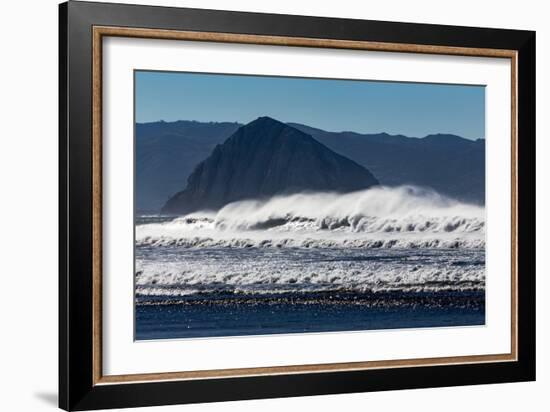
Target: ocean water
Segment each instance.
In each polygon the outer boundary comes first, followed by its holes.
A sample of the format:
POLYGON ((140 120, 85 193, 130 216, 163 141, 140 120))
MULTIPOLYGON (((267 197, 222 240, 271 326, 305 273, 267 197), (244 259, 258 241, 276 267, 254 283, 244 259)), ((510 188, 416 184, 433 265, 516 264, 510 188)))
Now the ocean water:
POLYGON ((216 212, 203 212, 181 217, 141 216, 136 219, 135 275, 136 339, 151 339, 249 335, 475 325, 485 324, 485 254, 484 207, 460 203, 440 196, 433 192, 411 187, 377 188, 345 195, 329 194, 303 194, 278 197, 263 201, 246 201, 233 203, 216 212))

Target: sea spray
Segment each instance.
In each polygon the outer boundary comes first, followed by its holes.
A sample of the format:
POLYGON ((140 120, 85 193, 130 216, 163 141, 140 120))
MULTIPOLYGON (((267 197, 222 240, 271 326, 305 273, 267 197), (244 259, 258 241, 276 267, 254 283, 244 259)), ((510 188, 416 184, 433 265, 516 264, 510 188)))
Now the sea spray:
POLYGON ((304 193, 229 204, 218 211, 198 212, 179 217, 159 216, 138 217, 136 228, 135 269, 136 335, 138 339, 165 337, 228 335, 253 327, 253 334, 322 330, 360 330, 386 328, 483 324, 485 297, 485 212, 483 207, 463 203, 441 196, 430 190, 406 186, 394 188, 379 187, 343 195, 331 193, 304 193), (164 329, 147 327, 161 320, 164 329), (270 330, 265 324, 278 324, 270 330))
POLYGON ((306 193, 275 197, 263 200, 241 201, 229 204, 216 212, 200 212, 177 218, 167 222, 138 225, 136 229, 136 245, 141 246, 175 246, 192 248, 213 247, 314 247, 329 248, 340 247, 363 248, 483 248, 485 244, 485 211, 483 207, 464 203, 442 196, 431 190, 410 186, 403 186, 395 188, 379 187, 346 194, 324 193, 306 193))

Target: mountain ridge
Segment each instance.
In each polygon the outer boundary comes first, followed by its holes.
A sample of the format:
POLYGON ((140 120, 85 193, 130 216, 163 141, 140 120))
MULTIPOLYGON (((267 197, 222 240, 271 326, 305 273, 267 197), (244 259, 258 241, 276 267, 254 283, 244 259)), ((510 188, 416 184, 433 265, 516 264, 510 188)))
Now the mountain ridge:
MULTIPOLYGON (((370 170, 383 185, 392 186, 408 184, 432 188, 442 194, 462 201, 479 204, 484 204, 485 161, 485 139, 470 140, 459 136, 458 145, 438 144, 437 139, 444 139, 449 134, 433 134, 422 137, 413 137, 383 133, 375 134, 365 134, 353 132, 331 132, 298 123, 288 123, 293 127, 304 130, 308 134, 337 153, 351 159, 370 170)), ((175 122, 161 121, 136 124, 136 207, 138 211, 158 212, 168 199, 183 187, 194 167, 208 156, 217 144, 221 143, 243 125, 236 122, 208 122, 180 120, 175 122)))
POLYGON ((333 151, 307 134, 286 124, 266 116, 263 116, 241 127, 222 143, 216 146, 209 157, 197 165, 189 177, 185 189, 175 194, 163 207, 162 213, 185 214, 200 210, 216 210, 232 202, 243 200, 266 198, 276 195, 313 191, 350 192, 370 187, 379 183, 367 169, 353 161, 333 151))

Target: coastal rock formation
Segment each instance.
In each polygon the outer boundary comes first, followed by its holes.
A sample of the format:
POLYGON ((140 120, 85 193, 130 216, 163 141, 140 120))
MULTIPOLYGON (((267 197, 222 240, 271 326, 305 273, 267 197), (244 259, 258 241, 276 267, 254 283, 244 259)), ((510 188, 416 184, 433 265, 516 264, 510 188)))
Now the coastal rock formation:
POLYGON ((378 184, 378 180, 363 166, 333 151, 307 134, 291 126, 268 117, 261 117, 241 127, 222 144, 217 145, 208 158, 198 164, 189 177, 185 189, 171 197, 161 211, 170 214, 185 214, 200 210, 216 210, 232 202, 247 199, 263 199, 274 195, 304 192, 337 192, 344 193, 364 189, 378 184))

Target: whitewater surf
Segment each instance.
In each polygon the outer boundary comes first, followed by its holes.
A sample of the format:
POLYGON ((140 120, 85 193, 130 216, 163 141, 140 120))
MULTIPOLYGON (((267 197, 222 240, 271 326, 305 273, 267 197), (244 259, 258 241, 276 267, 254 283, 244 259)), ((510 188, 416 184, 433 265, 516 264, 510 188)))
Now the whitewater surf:
POLYGON ((202 211, 183 216, 141 216, 136 219, 135 242, 136 268, 136 335, 138 339, 171 338, 322 331, 380 329, 387 328, 477 325, 484 323, 485 259, 485 211, 483 206, 463 203, 440 195, 430 190, 409 186, 395 188, 377 187, 347 194, 327 193, 300 193, 261 200, 233 202, 217 211, 202 211), (161 329, 154 326, 160 310, 169 327, 161 329))

